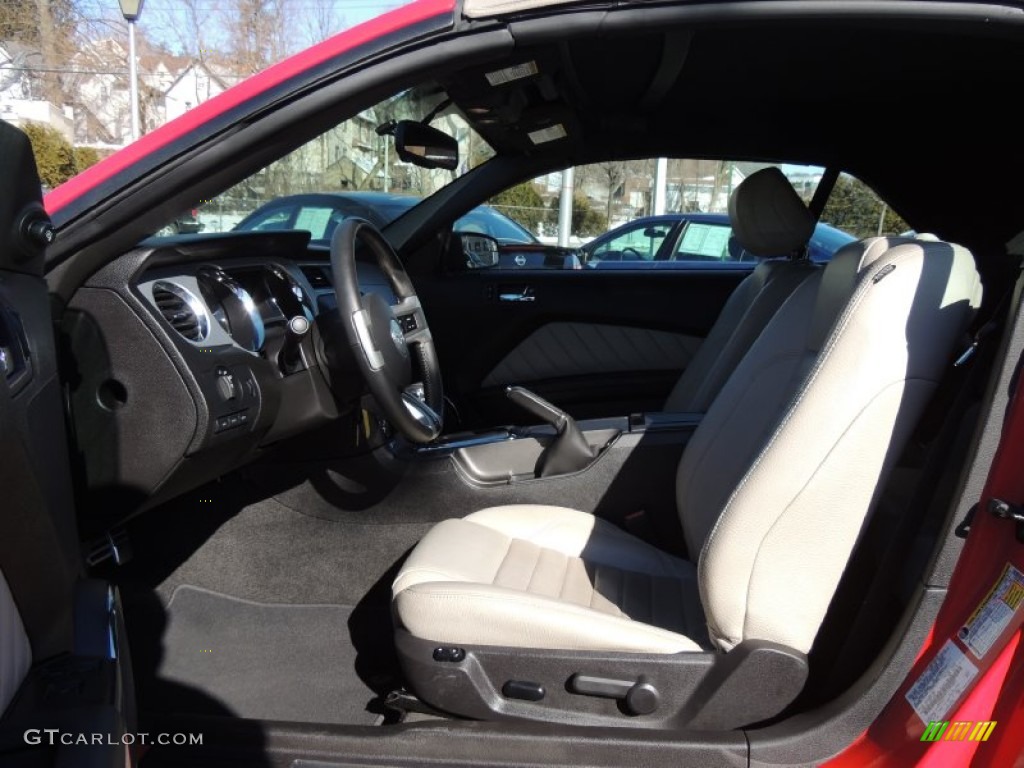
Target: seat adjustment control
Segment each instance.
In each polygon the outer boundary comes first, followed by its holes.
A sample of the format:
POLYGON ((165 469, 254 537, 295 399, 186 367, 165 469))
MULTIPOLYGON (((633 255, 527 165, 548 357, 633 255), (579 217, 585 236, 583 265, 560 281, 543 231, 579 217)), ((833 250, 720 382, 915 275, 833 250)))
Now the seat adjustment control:
POLYGON ((620 699, 629 713, 635 715, 646 715, 654 712, 660 702, 660 696, 656 688, 643 676, 635 680, 621 680, 585 675, 577 673, 569 679, 569 688, 571 692, 584 695, 620 699))
POLYGON ((546 693, 545 688, 540 684, 528 681, 512 680, 508 680, 502 687, 502 695, 507 698, 524 700, 529 701, 539 701, 543 699, 546 693))
POLYGON ((456 663, 464 660, 466 654, 464 648, 454 647, 442 647, 435 648, 432 655, 434 660, 440 662, 452 662, 456 663))

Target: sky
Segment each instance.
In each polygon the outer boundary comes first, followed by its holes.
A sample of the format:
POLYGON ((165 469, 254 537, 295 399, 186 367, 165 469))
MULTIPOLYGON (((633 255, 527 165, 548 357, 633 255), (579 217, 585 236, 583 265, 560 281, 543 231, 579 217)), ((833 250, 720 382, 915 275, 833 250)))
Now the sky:
MULTIPOLYGON (((205 47, 224 48, 233 30, 230 19, 224 11, 226 3, 215 0, 145 0, 138 22, 137 31, 153 42, 179 54, 194 53, 197 46, 193 36, 187 31, 192 28, 187 10, 189 5, 194 6, 200 19, 205 47)), ((411 0, 279 0, 286 5, 289 17, 294 20, 289 54, 406 3, 411 0)), ((85 20, 95 36, 116 36, 119 32, 127 35, 125 22, 121 17, 117 0, 76 0, 75 5, 80 17, 85 20)))

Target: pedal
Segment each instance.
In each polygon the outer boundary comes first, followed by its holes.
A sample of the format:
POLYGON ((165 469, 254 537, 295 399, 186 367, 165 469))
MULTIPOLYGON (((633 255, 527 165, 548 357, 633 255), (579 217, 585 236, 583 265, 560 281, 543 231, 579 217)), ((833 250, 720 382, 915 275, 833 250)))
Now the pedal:
POLYGON ((93 567, 101 563, 112 559, 115 564, 123 565, 132 559, 133 551, 127 532, 123 529, 112 529, 103 536, 90 542, 85 553, 85 562, 89 567, 93 567))

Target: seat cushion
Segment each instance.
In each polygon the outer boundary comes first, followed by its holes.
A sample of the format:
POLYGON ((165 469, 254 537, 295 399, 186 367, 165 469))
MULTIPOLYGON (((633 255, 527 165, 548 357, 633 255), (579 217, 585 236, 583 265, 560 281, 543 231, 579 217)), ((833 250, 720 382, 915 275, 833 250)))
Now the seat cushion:
POLYGON ((397 621, 415 636, 443 643, 577 650, 658 653, 694 651, 709 647, 694 565, 665 553, 590 514, 560 507, 529 505, 513 505, 482 510, 462 519, 449 519, 434 527, 409 556, 392 586, 397 621))

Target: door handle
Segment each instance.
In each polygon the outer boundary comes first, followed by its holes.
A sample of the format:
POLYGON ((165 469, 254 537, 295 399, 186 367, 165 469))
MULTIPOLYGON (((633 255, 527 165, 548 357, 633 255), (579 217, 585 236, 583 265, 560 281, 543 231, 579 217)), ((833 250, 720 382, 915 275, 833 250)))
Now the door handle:
POLYGON ((536 298, 531 287, 524 287, 521 292, 516 292, 512 291, 499 293, 499 300, 503 302, 533 302, 536 298))

